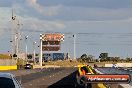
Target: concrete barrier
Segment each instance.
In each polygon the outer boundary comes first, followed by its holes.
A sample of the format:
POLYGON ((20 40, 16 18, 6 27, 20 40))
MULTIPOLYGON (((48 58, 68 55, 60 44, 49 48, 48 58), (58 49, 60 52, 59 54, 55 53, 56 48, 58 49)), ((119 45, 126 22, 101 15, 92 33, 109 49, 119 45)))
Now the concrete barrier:
POLYGON ((105 67, 113 67, 113 64, 105 64, 105 67))
POLYGON ((113 65, 115 65, 117 67, 132 67, 132 63, 116 63, 118 64, 105 64, 105 67, 113 67, 113 65))
POLYGON ((116 63, 117 67, 132 67, 132 63, 117 63, 117 65, 116 63))
POLYGON ((13 65, 15 66, 0 66, 0 70, 16 70, 17 69, 17 65, 13 65))

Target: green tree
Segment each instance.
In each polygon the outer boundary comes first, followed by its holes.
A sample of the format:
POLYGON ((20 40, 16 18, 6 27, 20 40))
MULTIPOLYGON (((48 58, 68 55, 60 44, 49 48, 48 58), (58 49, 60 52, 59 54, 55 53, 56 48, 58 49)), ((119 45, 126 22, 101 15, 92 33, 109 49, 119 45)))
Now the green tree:
POLYGON ((102 62, 107 61, 106 58, 101 58, 100 61, 102 62))
POLYGON ((93 62, 94 60, 94 56, 92 55, 83 54, 80 58, 79 61, 84 62, 88 62, 86 63, 90 62, 93 62))
POLYGON ((81 57, 81 59, 86 59, 87 58, 87 54, 83 54, 81 57))
POLYGON ((101 62, 106 61, 107 61, 108 55, 108 53, 101 53, 99 57, 101 62))
POLYGON ((99 62, 99 60, 97 59, 94 61, 99 62))
POLYGON ((127 57, 125 60, 127 61, 125 62, 130 62, 131 60, 132 59, 127 57))
POLYGON ((89 62, 93 62, 94 60, 94 56, 92 55, 88 55, 87 60, 89 62))

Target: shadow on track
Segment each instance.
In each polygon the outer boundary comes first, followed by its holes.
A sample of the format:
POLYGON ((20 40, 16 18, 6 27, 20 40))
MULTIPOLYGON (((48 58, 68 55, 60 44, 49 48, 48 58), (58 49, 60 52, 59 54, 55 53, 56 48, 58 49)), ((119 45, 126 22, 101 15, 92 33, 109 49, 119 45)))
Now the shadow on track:
POLYGON ((48 88, 82 88, 84 87, 77 86, 76 77, 76 71, 67 76, 63 78, 57 82, 47 87, 48 88))

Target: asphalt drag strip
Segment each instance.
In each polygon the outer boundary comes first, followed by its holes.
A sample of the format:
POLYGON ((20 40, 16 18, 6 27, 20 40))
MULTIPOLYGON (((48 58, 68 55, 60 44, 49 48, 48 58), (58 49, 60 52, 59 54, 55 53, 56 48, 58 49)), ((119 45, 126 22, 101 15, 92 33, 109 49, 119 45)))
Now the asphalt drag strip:
POLYGON ((16 77, 17 79, 21 81, 22 84, 25 83, 29 82, 36 79, 41 78, 41 77, 50 75, 50 74, 58 72, 63 70, 63 68, 55 68, 57 69, 51 68, 50 68, 43 70, 43 69, 38 72, 25 75, 17 76, 16 77))
MULTIPOLYGON (((52 88, 54 84, 58 83, 58 81, 64 79, 62 80, 66 82, 61 82, 62 84, 66 83, 67 85, 70 84, 70 85, 74 86, 75 80, 73 74, 76 74, 74 73, 76 70, 76 68, 57 68, 55 69, 50 69, 50 71, 46 70, 31 74, 23 76, 21 76, 22 82, 22 87, 25 88, 52 88), (69 79, 69 76, 71 74, 73 75, 71 75, 69 79), (68 80, 67 78, 68 75, 68 80)), ((61 87, 59 88, 63 88, 65 87, 61 87)), ((68 88, 67 86, 66 88, 68 88)), ((73 88, 75 87, 71 87, 73 88)))

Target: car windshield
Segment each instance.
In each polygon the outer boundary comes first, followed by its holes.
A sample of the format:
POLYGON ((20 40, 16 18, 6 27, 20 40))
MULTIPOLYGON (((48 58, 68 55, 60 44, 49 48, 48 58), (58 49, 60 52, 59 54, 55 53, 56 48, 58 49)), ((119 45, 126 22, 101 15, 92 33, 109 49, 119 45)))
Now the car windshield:
POLYGON ((0 77, 0 88, 15 88, 15 86, 12 79, 7 78, 3 77, 0 77))

